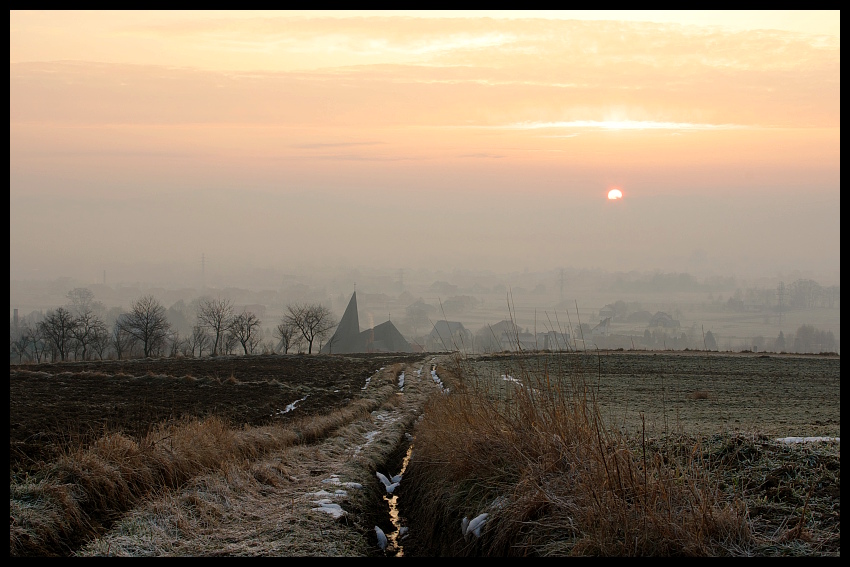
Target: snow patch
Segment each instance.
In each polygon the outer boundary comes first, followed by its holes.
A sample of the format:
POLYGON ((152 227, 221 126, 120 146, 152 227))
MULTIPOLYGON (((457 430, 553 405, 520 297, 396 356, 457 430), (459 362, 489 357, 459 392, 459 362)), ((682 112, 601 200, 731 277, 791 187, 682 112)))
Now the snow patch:
POLYGON ((322 499, 312 502, 319 505, 311 509, 314 511, 318 511, 330 514, 335 519, 337 519, 348 514, 341 506, 328 499, 322 499))
POLYGON ((295 409, 296 405, 301 402, 305 400, 309 397, 309 393, 302 398, 291 403, 283 410, 278 411, 277 413, 271 415, 281 415, 289 412, 295 409))

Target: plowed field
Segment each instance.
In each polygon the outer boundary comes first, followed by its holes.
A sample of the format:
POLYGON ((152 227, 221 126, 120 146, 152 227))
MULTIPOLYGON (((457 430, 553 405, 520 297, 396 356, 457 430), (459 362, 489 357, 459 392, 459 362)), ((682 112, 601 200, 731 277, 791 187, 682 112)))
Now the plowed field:
POLYGON ((81 362, 12 366, 10 370, 10 469, 15 470, 36 467, 39 461, 49 460, 71 443, 84 444, 108 432, 118 431, 132 437, 144 435, 155 423, 187 417, 221 416, 232 424, 256 426, 312 414, 330 413, 357 397, 367 378, 381 367, 397 362, 421 359, 409 355, 387 356, 366 354, 355 356, 268 356, 81 362))

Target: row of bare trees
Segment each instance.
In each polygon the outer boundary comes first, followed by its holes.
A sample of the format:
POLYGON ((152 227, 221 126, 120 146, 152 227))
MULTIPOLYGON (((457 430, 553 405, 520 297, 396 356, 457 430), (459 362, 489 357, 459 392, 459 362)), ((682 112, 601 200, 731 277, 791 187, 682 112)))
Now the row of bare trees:
MULTIPOLYGON (((252 312, 235 313, 232 303, 228 299, 219 298, 202 300, 198 314, 198 326, 208 330, 212 341, 212 356, 219 354, 219 345, 229 335, 233 337, 242 345, 244 354, 252 354, 260 339, 260 320, 252 312)), ((287 306, 287 313, 274 331, 279 340, 278 348, 287 353, 302 341, 307 344, 307 352, 311 355, 313 346, 316 340, 323 340, 337 324, 336 320, 330 310, 321 304, 292 304, 287 306)))
POLYGON ((110 349, 119 359, 138 345, 143 356, 147 357, 161 354, 164 347, 173 336, 165 315, 165 309, 151 296, 146 296, 133 303, 130 312, 121 314, 114 323, 110 331, 101 314, 91 292, 83 287, 67 294, 72 301, 69 306, 48 311, 43 319, 34 324, 26 323, 11 331, 10 350, 22 363, 24 356, 39 363, 44 358, 62 361, 72 359, 88 360, 95 355, 103 359, 110 349))
MULTIPOLYGON (((166 309, 153 296, 147 295, 134 302, 129 312, 119 313, 110 327, 104 320, 105 307, 94 300, 92 292, 85 288, 78 288, 68 293, 69 305, 49 311, 40 321, 13 325, 10 341, 10 354, 20 362, 25 359, 41 363, 42 359, 61 360, 115 357, 119 359, 137 356, 150 357, 181 354, 187 356, 231 354, 240 347, 245 355, 257 353, 264 339, 261 321, 257 315, 247 310, 238 313, 230 299, 203 297, 198 304, 195 323, 190 334, 182 338, 169 322, 166 309)), ((310 355, 316 341, 321 343, 338 324, 332 312, 321 304, 291 304, 273 332, 278 342, 264 345, 262 352, 278 351, 285 353, 307 350, 310 355)))
POLYGON ((208 333, 211 355, 216 357, 222 350, 229 352, 229 343, 236 342, 242 346, 244 354, 253 354, 262 340, 261 321, 254 313, 247 311, 236 313, 231 300, 220 298, 205 298, 200 302, 197 318, 197 324, 193 330, 194 343, 199 349, 199 355, 203 353, 204 343, 204 330, 208 333))

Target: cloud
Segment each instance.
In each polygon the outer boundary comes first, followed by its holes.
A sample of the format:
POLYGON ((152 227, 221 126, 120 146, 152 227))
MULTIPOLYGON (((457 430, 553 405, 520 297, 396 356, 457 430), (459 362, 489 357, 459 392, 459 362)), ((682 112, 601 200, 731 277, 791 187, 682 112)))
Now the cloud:
POLYGON ((745 125, 735 124, 705 124, 682 122, 669 122, 642 120, 576 120, 572 121, 550 122, 533 122, 517 123, 504 126, 502 128, 525 130, 548 129, 568 129, 572 128, 581 129, 626 130, 728 130, 749 128, 745 125))
POLYGON ((503 158, 506 156, 497 154, 487 153, 471 153, 467 154, 463 154, 457 157, 466 158, 474 158, 495 159, 503 158))
POLYGON ((383 162, 416 160, 417 158, 410 156, 370 156, 359 154, 327 154, 325 155, 320 155, 310 156, 302 159, 327 160, 354 161, 379 161, 383 162))
POLYGON ((368 146, 384 144, 386 142, 373 141, 368 142, 345 142, 323 143, 310 143, 293 145, 293 147, 301 149, 317 149, 332 148, 345 147, 364 146, 368 146))

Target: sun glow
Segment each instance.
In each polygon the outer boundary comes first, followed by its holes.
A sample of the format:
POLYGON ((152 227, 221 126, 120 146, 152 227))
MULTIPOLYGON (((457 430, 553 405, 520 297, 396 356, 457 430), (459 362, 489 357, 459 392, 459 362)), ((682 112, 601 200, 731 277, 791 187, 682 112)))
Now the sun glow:
POLYGON ((600 121, 588 120, 577 120, 573 121, 537 122, 523 122, 509 125, 505 128, 534 130, 538 129, 587 129, 610 130, 730 130, 747 129, 744 125, 729 123, 712 124, 708 123, 673 122, 638 120, 604 120, 600 121))
POLYGON ((608 199, 611 200, 617 200, 622 199, 623 195, 623 194, 620 189, 615 188, 611 189, 608 193, 608 199))

